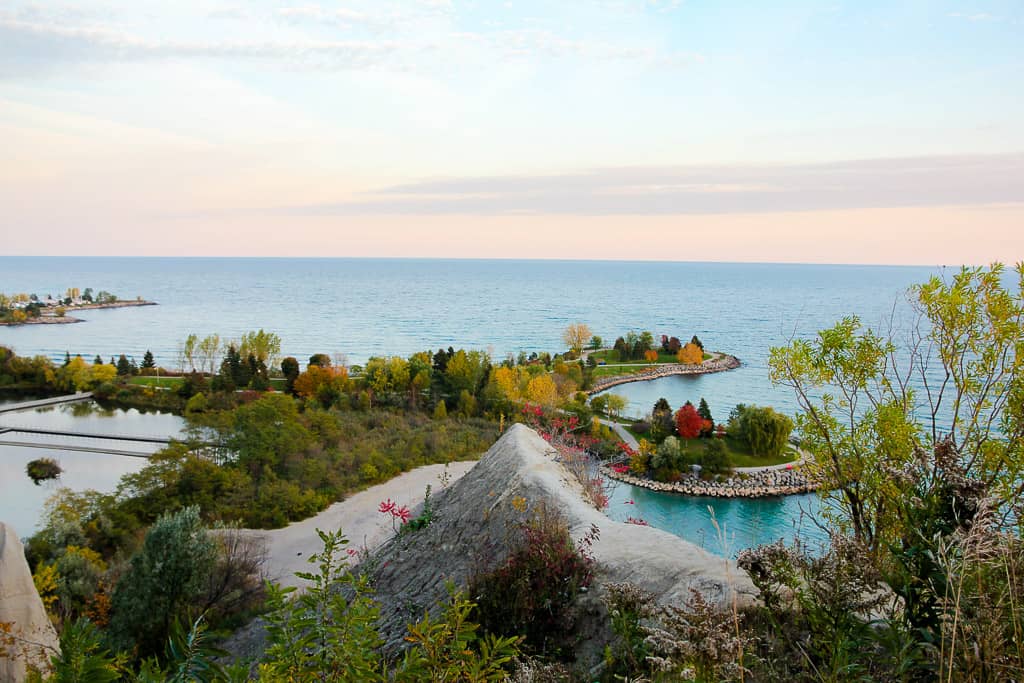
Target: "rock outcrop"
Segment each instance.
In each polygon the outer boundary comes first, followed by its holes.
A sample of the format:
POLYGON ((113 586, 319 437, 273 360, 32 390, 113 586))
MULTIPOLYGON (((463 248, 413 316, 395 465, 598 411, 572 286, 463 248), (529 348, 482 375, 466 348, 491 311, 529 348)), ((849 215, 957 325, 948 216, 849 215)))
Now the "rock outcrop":
POLYGON ((13 529, 0 522, 0 624, 10 624, 10 633, 0 632, 0 681, 19 682, 25 680, 27 664, 40 668, 45 666, 50 656, 58 651, 59 644, 57 635, 36 589, 24 553, 23 546, 13 529))
MULTIPOLYGON (((525 425, 514 425, 494 444, 473 469, 436 499, 436 518, 426 529, 396 536, 376 553, 371 563, 375 596, 381 607, 381 632, 391 649, 400 647, 407 624, 423 616, 423 610, 447 599, 446 581, 464 587, 475 572, 495 567, 507 557, 510 531, 541 505, 560 511, 577 540, 596 526, 601 534, 591 549, 597 564, 597 580, 591 595, 599 595, 606 583, 629 581, 652 593, 659 602, 679 605, 686 601, 692 587, 724 609, 731 606, 734 598, 741 607, 753 601, 756 591, 748 576, 729 561, 659 529, 612 521, 585 501, 578 481, 556 458, 551 446, 525 425)), ((603 643, 581 648, 599 657, 603 643)), ((591 607, 601 609, 598 600, 591 607)), ((580 634, 584 640, 594 634, 580 634)))

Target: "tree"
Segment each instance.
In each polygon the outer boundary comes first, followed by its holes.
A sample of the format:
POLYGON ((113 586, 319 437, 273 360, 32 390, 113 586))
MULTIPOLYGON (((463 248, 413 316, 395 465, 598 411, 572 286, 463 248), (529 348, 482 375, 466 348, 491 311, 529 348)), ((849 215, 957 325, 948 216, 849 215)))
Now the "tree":
POLYGON ((242 357, 246 358, 251 354, 268 368, 277 364, 277 358, 280 354, 281 340, 277 334, 265 331, 261 328, 257 331, 251 331, 242 335, 239 345, 239 351, 242 357))
POLYGON ((179 360, 179 370, 183 372, 187 371, 194 372, 195 368, 197 347, 199 340, 198 335, 191 333, 186 338, 178 350, 179 360))
POLYGON ((778 457, 785 448, 794 425, 790 419, 769 407, 761 407, 752 405, 738 404, 730 414, 729 423, 729 435, 747 445, 756 456, 778 457))
POLYGON ((563 333, 562 338, 571 352, 576 356, 580 355, 588 340, 592 338, 592 333, 590 329, 586 324, 577 322, 567 326, 563 333))
POLYGON ((557 388, 552 378, 547 374, 541 374, 533 378, 527 383, 526 396, 530 402, 539 404, 546 407, 552 407, 556 405, 558 401, 558 393, 557 388))
POLYGON ((680 437, 684 439, 692 439, 697 438, 700 434, 703 421, 696 409, 691 402, 687 401, 677 412, 675 417, 676 425, 676 429, 680 437))
POLYGON ((695 346, 699 347, 702 352, 704 351, 704 345, 696 335, 694 335, 689 343, 696 345, 695 346))
POLYGON ((651 349, 644 352, 645 360, 650 363, 656 363, 658 359, 658 351, 651 349))
POLYGON ((682 347, 682 345, 678 337, 672 336, 668 342, 668 352, 673 354, 677 354, 682 347))
POLYGON ((328 354, 321 353, 311 355, 308 362, 308 366, 316 366, 324 368, 331 366, 331 360, 328 354))
POLYGON ((147 349, 144 355, 143 360, 141 367, 146 369, 150 369, 155 368, 155 361, 153 355, 151 351, 147 349))
POLYGON ((122 376, 130 376, 132 373, 132 368, 130 363, 125 355, 121 354, 118 359, 116 366, 117 375, 122 376))
POLYGON ((677 357, 679 363, 691 365, 700 365, 703 361, 703 353, 698 346, 691 342, 687 344, 678 352, 677 357))
POLYGON ((296 379, 300 373, 300 367, 296 358, 288 356, 281 361, 281 369, 286 381, 286 392, 290 394, 295 394, 294 387, 296 379))
POLYGON ((711 425, 703 429, 701 435, 705 437, 711 436, 711 431, 713 430, 714 420, 709 407, 704 397, 701 397, 698 408, 698 412, 703 420, 711 425))
POLYGON ((219 335, 215 334, 208 335, 198 342, 197 349, 201 371, 207 372, 211 375, 215 374, 220 361, 221 345, 221 340, 219 335))
POLYGON ((590 348, 593 350, 599 350, 603 345, 603 338, 597 335, 593 335, 590 340, 590 348))
POLYGON ((608 415, 614 419, 617 419, 628 404, 627 399, 623 396, 615 394, 607 394, 605 397, 605 409, 608 415))
MULTIPOLYGON (((963 268, 948 281, 936 277, 910 290, 908 298, 915 317, 909 331, 897 329, 895 323, 883 334, 863 328, 859 319, 851 315, 810 340, 795 340, 787 346, 771 349, 769 368, 773 381, 793 388, 801 411, 796 417, 803 448, 811 454, 814 473, 823 480, 822 492, 837 506, 833 520, 875 551, 906 537, 913 525, 894 516, 892 502, 910 494, 888 473, 913 465, 916 453, 943 450, 955 452, 967 478, 987 486, 997 498, 992 509, 1009 510, 1024 492, 1024 383, 1024 263, 1015 267, 1012 280, 1000 263, 987 268, 963 268)), ((1002 529, 1012 523, 1003 515, 1002 529)))
POLYGON ((145 656, 161 651, 173 622, 184 616, 188 608, 202 593, 215 562, 216 546, 202 527, 198 506, 161 516, 147 532, 141 548, 132 556, 127 570, 116 585, 112 599, 113 614, 110 629, 111 640, 120 650, 129 650, 136 644, 140 655, 145 656))
POLYGON ((93 360, 93 365, 103 365, 104 363, 102 358, 98 353, 93 360))

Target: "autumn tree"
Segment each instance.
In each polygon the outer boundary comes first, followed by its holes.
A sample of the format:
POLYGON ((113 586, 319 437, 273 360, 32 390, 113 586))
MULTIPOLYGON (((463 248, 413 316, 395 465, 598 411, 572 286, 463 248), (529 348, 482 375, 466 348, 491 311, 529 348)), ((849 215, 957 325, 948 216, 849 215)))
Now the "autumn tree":
POLYGON ((698 437, 701 431, 703 420, 697 410, 691 402, 687 401, 677 412, 675 416, 676 429, 680 437, 687 439, 693 439, 698 437))
POLYGON ((261 327, 258 331, 251 331, 242 335, 239 345, 239 353, 244 359, 251 355, 268 367, 276 366, 281 347, 281 339, 276 333, 264 331, 261 327))
POLYGON ((699 347, 694 343, 690 342, 680 349, 677 355, 678 362, 690 365, 700 365, 703 361, 703 353, 699 347))
POLYGON ((577 322, 569 325, 564 331, 562 337, 568 348, 575 356, 579 356, 587 342, 593 337, 592 332, 586 324, 577 322))
POLYGON ((658 359, 658 352, 652 349, 648 349, 644 354, 645 360, 650 363, 656 363, 658 359))
POLYGON ((530 380, 527 385, 526 396, 530 402, 539 404, 546 407, 552 407, 556 405, 558 401, 558 390, 552 378, 547 374, 540 374, 530 380))
MULTIPOLYGON (((875 551, 888 547, 913 532, 894 513, 894 501, 908 500, 911 494, 892 473, 914 465, 919 454, 943 450, 955 453, 966 478, 984 484, 996 498, 991 509, 1010 511, 1024 493, 1024 327, 1024 264, 1018 264, 1011 275, 1000 263, 987 268, 964 268, 947 280, 936 276, 909 291, 908 299, 915 318, 901 329, 895 321, 882 333, 863 326, 857 316, 848 317, 810 339, 799 339, 771 351, 769 365, 772 381, 793 388, 800 408, 796 421, 803 448, 811 454, 814 473, 823 483, 822 492, 835 505, 822 507, 828 515, 834 508, 833 521, 875 551)), ((1017 522, 1003 516, 1001 524, 1016 527, 1017 522)))

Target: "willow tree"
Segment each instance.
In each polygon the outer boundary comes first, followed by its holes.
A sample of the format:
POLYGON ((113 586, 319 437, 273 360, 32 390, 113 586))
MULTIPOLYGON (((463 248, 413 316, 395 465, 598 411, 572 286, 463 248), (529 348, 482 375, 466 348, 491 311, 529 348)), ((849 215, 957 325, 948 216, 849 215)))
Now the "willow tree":
POLYGON ((895 317, 883 333, 864 326, 856 316, 847 317, 808 340, 799 339, 771 351, 769 364, 772 381, 793 388, 800 408, 797 421, 803 448, 812 455, 811 467, 822 482, 824 495, 836 504, 825 512, 873 551, 902 536, 898 502, 907 496, 903 473, 919 465, 923 454, 952 447, 962 464, 964 476, 986 486, 997 495, 996 508, 1010 516, 1012 505, 1024 491, 1022 443, 1024 428, 1024 382, 1020 375, 1024 358, 1024 264, 1018 264, 1011 274, 999 263, 987 268, 964 268, 948 279, 934 277, 908 291, 912 313, 907 329, 900 330, 895 317))

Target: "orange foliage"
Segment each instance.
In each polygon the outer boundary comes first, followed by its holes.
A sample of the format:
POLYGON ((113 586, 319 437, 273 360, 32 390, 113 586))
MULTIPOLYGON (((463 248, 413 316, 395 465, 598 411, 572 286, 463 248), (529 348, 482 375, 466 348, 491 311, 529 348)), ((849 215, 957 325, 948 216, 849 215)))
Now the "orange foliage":
POLYGON ((328 383, 339 383, 344 387, 348 379, 348 373, 346 368, 337 366, 321 367, 317 365, 311 365, 308 369, 300 374, 294 382, 294 390, 297 395, 306 398, 315 397, 321 386, 328 383))
POLYGON ((652 363, 657 362, 658 358, 658 352, 655 350, 646 350, 645 353, 645 358, 647 361, 652 363))
POLYGON ((677 358, 680 363, 686 364, 697 365, 703 363, 703 351, 694 343, 690 342, 681 348, 677 355, 677 358))

